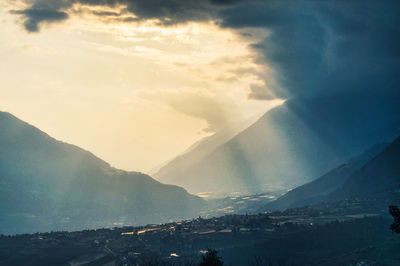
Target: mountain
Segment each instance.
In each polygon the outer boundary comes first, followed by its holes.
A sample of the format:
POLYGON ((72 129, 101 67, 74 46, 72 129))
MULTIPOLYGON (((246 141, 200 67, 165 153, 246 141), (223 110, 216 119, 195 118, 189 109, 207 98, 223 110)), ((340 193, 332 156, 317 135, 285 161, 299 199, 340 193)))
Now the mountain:
POLYGON ((176 186, 163 184, 142 173, 122 171, 114 168, 89 152, 72 145, 58 141, 34 127, 20 120, 8 113, 0 112, 0 233, 6 234, 56 230, 72 230, 90 228, 108 227, 127 223, 133 224, 157 223, 174 219, 180 219, 195 216, 205 203, 202 199, 189 194, 182 188, 176 186))
POLYGON ((266 205, 263 209, 271 211, 280 210, 305 206, 321 200, 325 196, 337 189, 340 186, 348 179, 351 174, 358 170, 383 150, 388 144, 378 144, 344 164, 332 170, 320 177, 308 183, 298 187, 288 192, 284 195, 266 205))
POLYGON ((346 164, 338 167, 317 179, 311 182, 293 189, 281 197, 262 208, 262 210, 273 211, 310 205, 323 202, 331 202, 348 198, 373 198, 377 197, 382 198, 389 198, 400 190, 400 136, 390 144, 382 144, 376 145, 356 158, 352 159, 346 164))
POLYGON ((385 196, 392 192, 400 190, 400 137, 398 137, 382 152, 372 159, 361 168, 355 172, 348 178, 345 183, 328 195, 328 200, 333 200, 358 197, 373 197, 383 195, 385 196))
POLYGON ((221 145, 189 167, 179 166, 174 170, 173 175, 164 179, 175 180, 177 185, 182 186, 192 193, 207 192, 223 193, 227 192, 256 193, 268 190, 290 189, 306 183, 354 157, 367 149, 376 143, 389 141, 399 134, 400 112, 398 112, 399 98, 382 95, 365 96, 359 93, 353 94, 349 93, 330 95, 326 97, 307 99, 296 98, 287 100, 284 104, 269 111, 252 125, 221 145))
POLYGON ((197 164, 205 157, 214 151, 218 147, 228 141, 240 132, 248 127, 258 119, 254 117, 252 118, 234 123, 228 125, 219 131, 212 135, 199 140, 190 147, 182 154, 167 162, 152 174, 156 179, 162 182, 172 184, 185 184, 186 177, 180 173, 191 170, 189 169, 197 164))

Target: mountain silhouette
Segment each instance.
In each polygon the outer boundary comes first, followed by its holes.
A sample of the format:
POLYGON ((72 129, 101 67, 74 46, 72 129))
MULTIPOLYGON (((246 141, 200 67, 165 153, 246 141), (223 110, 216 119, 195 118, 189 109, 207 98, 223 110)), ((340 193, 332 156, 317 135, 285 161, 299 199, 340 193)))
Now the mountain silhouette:
POLYGON ((197 211, 204 206, 205 202, 200 198, 189 194, 182 188, 176 186, 163 184, 142 173, 125 171, 113 168, 107 163, 79 147, 56 140, 34 127, 20 120, 8 113, 0 111, 0 233, 7 234, 57 230, 73 230, 91 228, 108 227, 127 223, 133 224, 156 223, 185 218, 197 215, 197 211))

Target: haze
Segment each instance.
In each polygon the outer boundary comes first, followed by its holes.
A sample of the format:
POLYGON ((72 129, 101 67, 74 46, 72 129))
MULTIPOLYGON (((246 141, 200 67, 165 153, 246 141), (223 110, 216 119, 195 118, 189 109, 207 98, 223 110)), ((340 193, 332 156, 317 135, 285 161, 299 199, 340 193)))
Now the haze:
POLYGON ((42 32, 28 32, 23 25, 24 18, 15 14, 15 10, 22 10, 28 6, 22 1, 1 1, 0 6, 0 49, 1 53, 0 70, 0 109, 9 112, 34 125, 57 139, 83 147, 119 168, 146 172, 179 154, 199 139, 217 132, 229 124, 260 116, 272 107, 280 104, 283 100, 255 100, 248 96, 251 86, 263 86, 264 82, 257 74, 268 75, 273 82, 274 74, 266 62, 257 63, 255 54, 250 45, 269 35, 267 30, 257 30, 257 34, 248 34, 254 30, 247 29, 246 34, 216 26, 215 21, 197 22, 164 26, 151 19, 138 22, 125 22, 113 18, 113 12, 129 17, 123 6, 106 7, 75 4, 69 11, 69 20, 53 24, 41 23, 42 32), (109 12, 110 16, 98 16, 99 12, 109 12))

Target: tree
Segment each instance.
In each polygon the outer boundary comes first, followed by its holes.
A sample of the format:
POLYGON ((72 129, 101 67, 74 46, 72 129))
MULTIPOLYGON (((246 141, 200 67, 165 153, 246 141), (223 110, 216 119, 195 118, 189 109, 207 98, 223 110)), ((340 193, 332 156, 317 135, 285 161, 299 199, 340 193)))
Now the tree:
POLYGON ((393 216, 394 220, 395 221, 391 224, 390 229, 394 232, 398 234, 400 234, 400 209, 396 206, 389 206, 389 213, 393 216))
POLYGON ((207 249, 207 253, 204 255, 202 255, 202 260, 199 265, 200 266, 223 266, 224 264, 224 263, 218 255, 218 252, 214 249, 207 249))

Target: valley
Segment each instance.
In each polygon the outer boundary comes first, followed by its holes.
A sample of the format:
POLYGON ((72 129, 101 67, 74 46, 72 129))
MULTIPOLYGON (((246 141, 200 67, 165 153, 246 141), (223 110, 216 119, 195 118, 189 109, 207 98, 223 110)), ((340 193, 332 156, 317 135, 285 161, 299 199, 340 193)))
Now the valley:
MULTIPOLYGON (((215 248, 229 265, 249 265, 256 258, 282 265, 320 264, 323 260, 329 266, 329 260, 350 252, 359 251, 385 244, 395 248, 400 248, 400 238, 392 235, 388 227, 392 221, 388 213, 388 204, 400 203, 399 194, 394 194, 391 199, 368 199, 348 200, 282 211, 243 215, 233 214, 206 219, 201 217, 177 222, 136 227, 118 227, 107 229, 88 230, 73 232, 54 232, 0 237, 0 265, 14 265, 24 261, 29 261, 28 265, 155 265, 195 265, 208 248, 215 248), (353 238, 349 239, 344 236, 351 234, 353 238), (285 252, 290 252, 291 256, 287 257, 285 252)), ((348 256, 346 264, 357 263, 368 257, 348 256)), ((375 262, 378 263, 383 258, 375 257, 375 262)))
POLYGON ((327 1, 308 0, 0 0, 0 266, 400 266, 400 0, 327 1))

